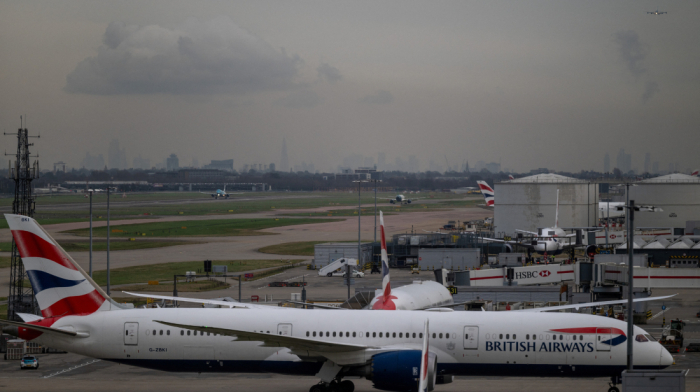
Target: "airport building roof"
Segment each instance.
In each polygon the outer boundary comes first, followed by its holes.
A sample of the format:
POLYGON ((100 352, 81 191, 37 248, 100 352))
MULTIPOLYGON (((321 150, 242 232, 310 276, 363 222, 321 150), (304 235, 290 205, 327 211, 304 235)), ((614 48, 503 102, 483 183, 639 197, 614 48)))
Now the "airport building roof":
POLYGON ((693 176, 685 174, 679 173, 674 173, 661 176, 640 181, 640 183, 700 183, 700 177, 693 176))
POLYGON ((555 174, 549 173, 544 173, 511 180, 505 182, 516 183, 583 183, 587 182, 587 181, 555 174))

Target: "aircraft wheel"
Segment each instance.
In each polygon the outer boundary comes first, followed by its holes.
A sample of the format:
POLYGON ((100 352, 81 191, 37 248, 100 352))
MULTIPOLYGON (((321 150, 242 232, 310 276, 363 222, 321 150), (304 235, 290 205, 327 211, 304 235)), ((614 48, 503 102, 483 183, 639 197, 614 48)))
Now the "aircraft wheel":
POLYGON ((344 380, 338 384, 340 392, 354 392, 354 384, 352 381, 348 380, 344 380))
POLYGON ((612 387, 610 387, 608 391, 609 392, 620 392, 618 388, 614 386, 612 387))
POLYGON ((321 384, 315 384, 317 385, 313 385, 310 389, 309 392, 327 392, 327 388, 323 385, 321 384))
POLYGON ((325 276, 329 277, 332 277, 332 273, 329 273, 325 276))

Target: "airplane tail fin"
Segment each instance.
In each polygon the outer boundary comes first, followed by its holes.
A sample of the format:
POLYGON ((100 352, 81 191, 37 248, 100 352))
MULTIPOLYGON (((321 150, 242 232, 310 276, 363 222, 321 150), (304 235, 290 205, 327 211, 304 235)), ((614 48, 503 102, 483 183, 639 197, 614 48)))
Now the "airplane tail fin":
POLYGON ((508 178, 509 176, 509 180, 514 180, 515 179, 513 175, 509 175, 508 178))
POLYGON ((390 275, 387 250, 386 246, 385 231, 383 216, 382 210, 380 212, 380 219, 381 241, 381 251, 382 273, 382 288, 383 296, 385 301, 389 300, 391 292, 390 275))
POLYGON ((424 331, 422 348, 421 355, 421 363, 419 384, 418 391, 421 392, 426 392, 429 390, 428 379, 429 352, 429 321, 427 318, 424 323, 424 331))
POLYGON ((691 176, 700 176, 700 169, 696 170, 694 170, 691 174, 691 176))
POLYGON ((86 315, 102 310, 109 310, 114 303, 114 308, 120 308, 85 272, 33 218, 20 215, 4 214, 21 257, 30 282, 43 317, 47 318, 74 315, 86 315))
POLYGON ((480 190, 484 197, 486 202, 486 206, 489 207, 493 207, 495 203, 495 193, 493 189, 484 181, 476 181, 479 186, 480 190))

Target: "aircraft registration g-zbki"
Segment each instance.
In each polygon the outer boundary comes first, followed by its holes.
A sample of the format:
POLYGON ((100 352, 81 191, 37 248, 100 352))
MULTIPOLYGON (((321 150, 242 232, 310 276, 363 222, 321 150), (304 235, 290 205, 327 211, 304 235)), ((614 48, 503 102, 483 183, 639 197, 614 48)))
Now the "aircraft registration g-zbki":
POLYGON ((33 288, 42 316, 19 314, 25 322, 3 321, 3 331, 47 346, 104 360, 173 372, 268 372, 319 377, 322 381, 310 387, 312 392, 334 391, 351 392, 355 386, 345 377, 360 376, 371 380, 376 389, 398 391, 433 390, 437 384, 451 381, 451 375, 566 377, 611 377, 615 382, 626 367, 626 340, 633 339, 635 369, 664 369, 673 363, 672 356, 643 329, 634 327, 634 336, 627 336, 625 322, 598 316, 570 313, 542 313, 543 309, 557 310, 578 305, 505 312, 399 311, 358 310, 352 311, 307 310, 223 302, 229 309, 185 308, 125 309, 111 299, 31 217, 6 214, 6 218, 33 288))

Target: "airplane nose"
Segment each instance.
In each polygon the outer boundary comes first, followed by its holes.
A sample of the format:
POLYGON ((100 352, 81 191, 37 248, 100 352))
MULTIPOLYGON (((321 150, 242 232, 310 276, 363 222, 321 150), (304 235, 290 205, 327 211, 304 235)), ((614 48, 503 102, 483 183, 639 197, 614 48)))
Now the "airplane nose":
POLYGON ((671 366, 674 362, 672 355, 669 353, 667 349, 660 345, 659 345, 661 350, 660 361, 660 366, 665 367, 671 366))

